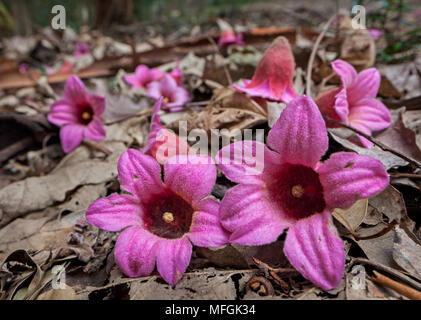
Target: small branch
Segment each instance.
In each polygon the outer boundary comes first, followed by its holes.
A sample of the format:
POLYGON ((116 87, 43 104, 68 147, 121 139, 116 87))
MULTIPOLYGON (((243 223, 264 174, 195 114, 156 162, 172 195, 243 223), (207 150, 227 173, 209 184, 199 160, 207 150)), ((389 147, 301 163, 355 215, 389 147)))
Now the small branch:
POLYGON ((108 155, 112 154, 112 151, 104 146, 98 143, 88 140, 84 140, 83 143, 89 147, 97 150, 103 152, 108 155))
POLYGON ((325 25, 322 31, 316 40, 312 51, 309 60, 307 68, 306 87, 306 95, 310 97, 311 97, 311 79, 312 69, 317 50, 323 38, 334 19, 337 15, 335 13, 328 21, 325 25))
POLYGON ((357 134, 362 136, 385 151, 389 152, 403 159, 414 166, 418 168, 421 168, 421 164, 415 160, 414 160, 395 150, 387 146, 369 135, 366 134, 357 129, 330 118, 330 117, 323 115, 324 119, 337 125, 350 130, 357 134))
MULTIPOLYGON (((221 56, 224 60, 225 61, 225 59, 221 53, 218 47, 213 38, 209 36, 208 38, 209 42, 213 45, 214 48, 216 53, 221 56)), ((224 63, 223 67, 224 69, 225 75, 230 86, 232 86, 233 83, 232 78, 227 67, 226 68, 226 64, 224 63)))
POLYGON ((389 288, 406 297, 409 299, 414 300, 421 300, 421 292, 405 285, 389 278, 378 272, 374 270, 372 271, 373 273, 372 280, 377 283, 384 286, 389 288))
POLYGON ((153 108, 154 107, 143 110, 136 114, 126 116, 126 117, 116 120, 110 122, 106 122, 105 125, 111 125, 122 122, 131 118, 133 118, 147 116, 152 113, 153 109, 153 108))
POLYGON ((421 179, 421 174, 407 173, 393 173, 389 175, 391 176, 389 177, 397 179, 400 178, 406 178, 417 179, 421 179))

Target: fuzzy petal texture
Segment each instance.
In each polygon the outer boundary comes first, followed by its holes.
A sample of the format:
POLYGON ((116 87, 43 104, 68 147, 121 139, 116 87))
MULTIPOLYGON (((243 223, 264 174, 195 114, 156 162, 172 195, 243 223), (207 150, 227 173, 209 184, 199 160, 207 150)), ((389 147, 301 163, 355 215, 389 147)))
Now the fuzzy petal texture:
POLYGON ((323 187, 326 204, 332 208, 349 208, 356 200, 364 198, 368 198, 377 194, 387 187, 389 183, 389 177, 384 167, 380 161, 370 157, 348 152, 340 152, 334 154, 323 164, 319 167, 318 171, 321 183, 323 187))
POLYGON ((216 156, 218 162, 218 166, 227 178, 232 181, 239 183, 254 184, 264 185, 264 178, 263 173, 269 171, 275 166, 280 164, 281 162, 279 154, 268 149, 262 142, 246 140, 236 142, 222 148, 216 156))
POLYGON ((111 231, 120 231, 127 226, 138 225, 138 226, 142 225, 141 216, 142 215, 141 208, 134 198, 125 194, 120 195, 116 194, 112 194, 109 197, 100 199, 91 204, 86 212, 86 218, 88 222, 104 230, 111 231))
POLYGON ((345 261, 345 255, 342 241, 336 235, 336 231, 330 221, 330 212, 325 212, 320 214, 316 214, 305 219, 300 220, 293 226, 289 228, 284 246, 284 253, 292 265, 306 278, 324 290, 330 290, 338 286, 342 279, 345 261))
POLYGON ((62 147, 64 152, 68 153, 72 151, 78 146, 79 146, 83 139, 83 135, 85 128, 84 126, 77 124, 68 124, 70 125, 66 125, 60 129, 60 138, 62 147))
POLYGON ((164 240, 159 243, 157 250, 157 267, 158 271, 164 280, 171 285, 175 285, 181 278, 188 266, 190 262, 192 251, 192 245, 186 236, 180 239, 170 240, 164 240))
POLYGON ((266 196, 263 189, 260 186, 240 184, 228 190, 221 203, 220 208, 220 217, 222 226, 231 233, 229 240, 230 242, 245 245, 261 245, 274 242, 288 225, 282 218, 283 214, 280 207, 271 202, 266 196))
POLYGON ((161 177, 161 170, 160 166, 155 159, 148 155, 146 155, 135 149, 129 149, 121 154, 118 164, 119 180, 121 188, 137 196, 142 201, 148 201, 148 198, 160 193, 164 188, 161 177))
POLYGON ((55 101, 51 106, 51 110, 48 116, 48 120, 52 123, 58 126, 61 126, 74 123, 78 123, 78 118, 73 105, 69 101, 61 99, 62 100, 55 101))
POLYGON ((357 77, 357 79, 353 85, 348 88, 348 97, 350 105, 353 105, 364 99, 370 99, 375 98, 379 89, 381 78, 379 71, 375 68, 370 68, 360 72, 357 77))
POLYGON ((343 87, 347 88, 348 87, 350 86, 356 81, 357 77, 357 73, 353 66, 351 65, 347 62, 343 60, 338 59, 332 62, 332 67, 335 73, 340 77, 343 87))
POLYGON ((342 88, 335 96, 334 109, 336 113, 339 118, 340 122, 347 124, 348 124, 349 120, 348 121, 349 109, 348 97, 346 89, 342 88))
POLYGON ((141 277, 150 275, 154 269, 155 265, 157 250, 158 247, 161 242, 165 241, 137 226, 133 226, 124 230, 118 237, 115 247, 115 260, 120 269, 129 277, 141 277))
POLYGON ((194 154, 196 155, 180 155, 174 156, 168 160, 164 166, 164 180, 167 187, 190 203, 194 205, 210 194, 216 181, 216 168, 212 158, 206 155, 194 154))
POLYGON ((389 127, 391 122, 391 116, 390 112, 387 108, 383 103, 376 99, 367 99, 361 101, 355 105, 353 107, 350 111, 349 118, 350 125, 353 126, 357 122, 362 124, 374 131, 381 130, 385 129, 389 127))
POLYGON ((311 167, 314 167, 328 148, 328 138, 324 120, 316 104, 311 99, 304 95, 296 98, 288 104, 275 124, 269 133, 268 138, 268 145, 279 153, 283 162, 294 164, 300 164, 311 167))
POLYGON ((224 229, 220 223, 219 214, 219 202, 212 198, 208 198, 201 201, 198 205, 199 206, 198 211, 194 213, 192 225, 188 236, 194 245, 204 247, 215 247, 224 245, 228 243, 228 232, 224 229))
POLYGON ((85 85, 83 83, 77 76, 73 75, 71 75, 66 82, 64 89, 64 92, 63 97, 65 100, 73 102, 75 105, 79 104, 83 104, 87 102, 88 100, 88 96, 85 85))
POLYGON ((106 134, 105 128, 100 118, 96 116, 95 115, 91 122, 87 125, 84 131, 84 135, 86 139, 97 141, 105 140, 106 134))

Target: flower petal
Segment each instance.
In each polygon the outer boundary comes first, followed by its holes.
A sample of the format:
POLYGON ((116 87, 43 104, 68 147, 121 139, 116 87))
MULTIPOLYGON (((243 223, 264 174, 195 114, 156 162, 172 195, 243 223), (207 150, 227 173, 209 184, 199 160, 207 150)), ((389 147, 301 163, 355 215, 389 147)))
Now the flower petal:
POLYGON ((325 163, 321 165, 318 171, 321 183, 323 187, 326 204, 332 208, 348 208, 357 200, 363 198, 368 198, 377 194, 387 187, 389 181, 389 177, 384 167, 380 161, 370 157, 347 152, 340 152, 332 155, 325 163))
POLYGON ((128 226, 137 225, 142 225, 141 217, 142 213, 141 206, 137 203, 133 197, 125 194, 120 195, 116 194, 113 194, 108 197, 99 199, 90 205, 86 213, 86 218, 88 222, 104 230, 111 231, 119 231, 128 226))
MULTIPOLYGON (((371 134, 371 130, 363 123, 354 121, 352 124, 352 127, 370 136, 371 134)), ((366 148, 369 149, 373 146, 373 143, 367 139, 362 136, 357 134, 356 136, 360 142, 361 145, 366 148)))
POLYGON ((216 179, 216 168, 212 158, 206 155, 194 154, 196 155, 176 155, 169 159, 164 166, 164 180, 166 186, 189 202, 193 205, 210 194, 215 183, 216 179))
POLYGON ((237 183, 256 184, 263 185, 262 175, 264 171, 269 171, 272 167, 281 164, 280 157, 277 153, 270 150, 262 143, 257 141, 246 140, 244 141, 238 141, 222 148, 217 154, 216 158, 218 166, 227 178, 237 183))
POLYGON ((222 226, 231 233, 229 240, 230 242, 245 245, 260 245, 274 242, 289 223, 282 220, 282 209, 267 198, 261 186, 240 184, 228 190, 220 205, 220 217, 222 226))
POLYGON ((154 82, 149 83, 147 87, 147 96, 151 98, 157 100, 164 95, 162 94, 161 89, 161 83, 157 81, 152 81, 154 82))
POLYGON ((382 130, 390 126, 391 122, 391 115, 389 110, 383 103, 376 99, 366 99, 368 100, 363 100, 356 105, 355 105, 350 109, 349 120, 351 127, 356 122, 362 123, 368 128, 373 131, 382 130))
POLYGON ((127 75, 123 77, 124 81, 131 85, 133 89, 142 89, 143 87, 140 83, 136 75, 127 75))
POLYGON ((88 139, 96 141, 104 140, 106 136, 106 133, 105 128, 100 118, 96 116, 95 115, 91 122, 87 125, 84 131, 84 135, 86 139, 88 139))
POLYGON ((124 230, 118 237, 115 247, 115 260, 120 269, 129 277, 138 277, 150 275, 154 269, 156 259, 157 249, 161 240, 160 238, 152 234, 137 226, 133 226, 124 230))
POLYGON ((154 158, 148 155, 146 155, 135 149, 129 149, 121 154, 118 164, 119 180, 121 188, 137 196, 141 201, 145 202, 154 195, 158 194, 164 190, 164 187, 161 178, 161 168, 154 158))
POLYGON ((284 246, 284 253, 290 262, 304 277, 323 289, 328 290, 335 288, 340 284, 343 274, 345 259, 344 247, 342 242, 336 235, 336 231, 330 220, 330 213, 326 211, 323 213, 313 215, 305 219, 300 220, 293 226, 289 228, 284 246))
POLYGON ((220 223, 219 214, 219 202, 211 198, 202 200, 199 204, 199 211, 195 212, 193 219, 192 226, 188 235, 189 239, 197 246, 206 247, 215 247, 224 245, 228 243, 228 232, 224 229, 220 223))
POLYGON ((349 104, 347 98, 347 93, 346 89, 342 88, 335 96, 335 100, 334 109, 338 117, 339 117, 339 121, 345 124, 348 124, 349 104))
POLYGON ((294 164, 300 164, 312 167, 317 163, 328 148, 328 138, 324 120, 316 104, 308 97, 303 95, 294 99, 286 106, 281 115, 269 133, 268 138, 268 145, 279 152, 283 162, 294 164))
POLYGON ((162 240, 159 244, 157 250, 157 267, 158 271, 164 280, 171 285, 175 285, 181 278, 188 266, 190 262, 192 251, 192 246, 190 242, 187 237, 184 237, 180 239, 170 240, 162 240))
MULTIPOLYGON (((328 116, 330 118, 338 121, 342 121, 342 120, 338 115, 335 109, 335 101, 336 101, 335 97, 341 90, 341 88, 333 88, 331 89, 323 92, 318 95, 316 99, 316 104, 317 104, 322 115, 328 116)), ((326 122, 327 127, 335 127, 335 124, 334 124, 330 122, 326 122)))
POLYGON ((48 116, 48 120, 55 125, 60 126, 74 123, 75 124, 79 122, 74 106, 68 101, 62 99, 54 102, 51 106, 51 110, 48 116))
POLYGON ((353 66, 351 65, 347 62, 343 60, 339 59, 336 60, 332 62, 332 67, 335 73, 339 76, 341 80, 342 86, 346 88, 350 86, 354 83, 357 78, 357 73, 353 66))
POLYGON ((104 113, 106 104, 105 97, 100 95, 94 94, 89 94, 88 97, 90 104, 94 111, 95 116, 99 116, 104 113))
POLYGON ((65 86, 64 87, 64 93, 63 95, 64 99, 76 105, 79 104, 83 104, 87 102, 87 95, 86 88, 82 81, 76 76, 75 75, 71 75, 66 82, 65 86))
POLYGON ((357 79, 353 85, 348 88, 348 100, 351 106, 359 102, 364 99, 375 98, 379 89, 381 78, 379 71, 375 68, 370 68, 365 70, 364 70, 358 74, 357 79))
POLYGON ((62 147, 64 152, 68 153, 74 150, 82 141, 85 127, 81 125, 75 124, 70 124, 65 126, 60 129, 60 138, 62 147))

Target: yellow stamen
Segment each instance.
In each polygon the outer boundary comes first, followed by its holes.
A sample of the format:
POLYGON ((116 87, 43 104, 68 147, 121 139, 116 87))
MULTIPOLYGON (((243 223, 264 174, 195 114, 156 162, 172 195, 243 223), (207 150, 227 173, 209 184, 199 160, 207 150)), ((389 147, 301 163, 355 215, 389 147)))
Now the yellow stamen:
POLYGON ((164 97, 163 99, 164 103, 168 103, 169 102, 169 98, 168 97, 164 97))
POLYGON ((302 186, 298 184, 299 185, 294 185, 291 190, 292 195, 297 198, 301 198, 303 196, 304 192, 304 190, 302 186))
POLYGON ((89 120, 91 118, 91 114, 88 112, 83 112, 82 115, 82 119, 85 120, 89 120))
POLYGON ((174 215, 170 212, 166 212, 162 215, 162 219, 165 221, 163 222, 170 223, 174 221, 174 215))

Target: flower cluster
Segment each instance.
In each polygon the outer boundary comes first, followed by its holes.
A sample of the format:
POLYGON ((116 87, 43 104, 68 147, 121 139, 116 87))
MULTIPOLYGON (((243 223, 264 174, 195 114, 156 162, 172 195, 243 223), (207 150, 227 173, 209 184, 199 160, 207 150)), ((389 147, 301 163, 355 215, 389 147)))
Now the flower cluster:
POLYGON ((140 89, 147 90, 147 95, 156 100, 163 96, 163 103, 162 108, 167 111, 177 111, 181 110, 189 98, 188 93, 182 86, 183 75, 178 63, 177 61, 177 65, 170 73, 166 73, 156 68, 149 69, 146 65, 139 65, 136 69, 134 74, 124 76, 124 80, 131 85, 133 89, 140 89))

